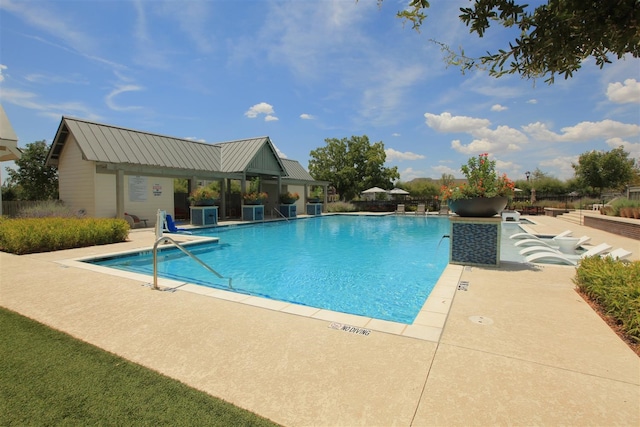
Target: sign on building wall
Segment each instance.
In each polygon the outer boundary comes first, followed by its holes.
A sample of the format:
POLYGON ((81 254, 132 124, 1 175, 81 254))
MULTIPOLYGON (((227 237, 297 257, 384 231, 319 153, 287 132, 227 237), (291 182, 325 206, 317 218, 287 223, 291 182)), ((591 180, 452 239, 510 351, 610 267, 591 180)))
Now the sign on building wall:
POLYGON ((132 202, 143 202, 147 200, 147 177, 139 176, 129 176, 129 200, 132 202))
POLYGON ((153 195, 157 197, 162 195, 162 185, 158 183, 155 183, 152 188, 153 195))

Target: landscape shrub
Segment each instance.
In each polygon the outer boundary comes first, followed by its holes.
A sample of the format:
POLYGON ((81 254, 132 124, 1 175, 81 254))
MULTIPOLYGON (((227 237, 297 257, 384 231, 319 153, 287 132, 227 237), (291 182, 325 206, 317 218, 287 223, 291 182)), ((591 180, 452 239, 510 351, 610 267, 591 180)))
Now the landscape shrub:
POLYGON ((124 219, 94 218, 72 218, 48 217, 46 218, 32 218, 0 219, 0 250, 16 254, 22 254, 53 251, 58 250, 121 242, 126 240, 129 230, 129 224, 124 219))
POLYGON ((327 212, 333 213, 340 212, 354 212, 357 210, 356 206, 352 204, 347 202, 338 201, 336 202, 328 203, 327 206, 327 212))
POLYGON ((582 293, 599 305, 606 314, 610 316, 619 324, 630 339, 640 344, 640 261, 627 263, 607 257, 589 257, 582 260, 578 268, 574 282, 582 293))
POLYGON ((16 216, 19 218, 36 218, 59 217, 64 217, 68 218, 77 217, 81 217, 63 204, 65 203, 58 200, 51 200, 49 201, 43 201, 33 206, 21 209, 16 216))
POLYGON ((628 217, 632 217, 632 211, 640 208, 640 201, 631 200, 624 198, 618 198, 610 203, 611 209, 613 216, 628 217))

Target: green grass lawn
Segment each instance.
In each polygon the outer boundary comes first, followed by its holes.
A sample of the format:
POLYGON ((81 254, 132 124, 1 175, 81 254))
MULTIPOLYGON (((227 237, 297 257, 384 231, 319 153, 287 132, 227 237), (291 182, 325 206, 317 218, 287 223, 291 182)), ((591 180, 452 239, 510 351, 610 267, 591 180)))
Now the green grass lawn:
POLYGON ((97 425, 246 426, 274 426, 277 425, 252 413, 193 389, 179 382, 133 363, 0 307, 0 426, 49 425, 97 425))

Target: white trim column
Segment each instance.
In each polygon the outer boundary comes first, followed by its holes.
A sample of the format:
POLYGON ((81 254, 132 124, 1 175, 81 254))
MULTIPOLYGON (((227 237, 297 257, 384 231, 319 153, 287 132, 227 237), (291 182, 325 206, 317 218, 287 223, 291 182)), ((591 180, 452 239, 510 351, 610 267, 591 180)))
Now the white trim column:
POLYGON ((125 210, 124 205, 125 205, 124 186, 124 170, 118 169, 116 172, 116 206, 117 218, 124 218, 124 214, 125 210))

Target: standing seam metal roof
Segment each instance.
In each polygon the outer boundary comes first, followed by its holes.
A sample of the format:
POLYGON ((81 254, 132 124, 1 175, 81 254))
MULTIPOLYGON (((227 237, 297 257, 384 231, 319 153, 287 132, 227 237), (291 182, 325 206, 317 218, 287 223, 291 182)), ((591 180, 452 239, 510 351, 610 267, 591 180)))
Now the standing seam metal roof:
POLYGON ((300 181, 316 182, 296 160, 280 158, 268 136, 210 144, 91 122, 75 118, 63 117, 47 157, 47 162, 56 163, 69 134, 74 135, 85 160, 103 163, 137 165, 207 172, 242 173, 252 164, 257 168, 266 168, 266 171, 275 175, 282 174, 283 178, 300 181))

